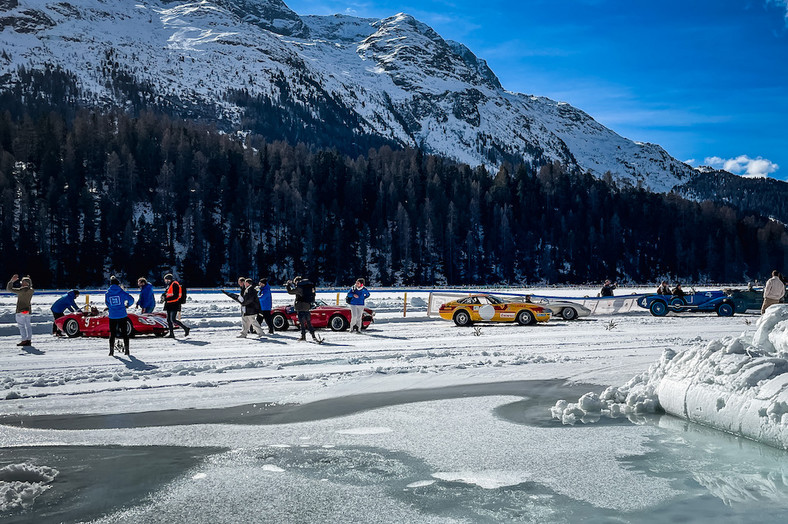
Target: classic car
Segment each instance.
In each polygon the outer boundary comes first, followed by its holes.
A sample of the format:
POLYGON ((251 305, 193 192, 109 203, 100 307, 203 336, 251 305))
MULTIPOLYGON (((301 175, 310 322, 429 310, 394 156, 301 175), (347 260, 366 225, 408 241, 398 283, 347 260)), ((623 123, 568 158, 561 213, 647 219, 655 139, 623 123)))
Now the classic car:
MULTIPOLYGON (((340 331, 347 330, 350 324, 351 316, 351 311, 349 307, 338 305, 330 305, 319 299, 313 303, 310 311, 312 324, 314 328, 322 328, 329 327, 334 331, 340 331)), ((299 326, 297 314, 293 306, 281 306, 271 309, 273 325, 275 329, 281 331, 289 329, 290 325, 299 326)), ((374 313, 370 308, 365 308, 362 318, 362 329, 366 329, 374 320, 374 313)))
POLYGON ((733 298, 723 290, 715 291, 694 292, 688 293, 683 296, 651 294, 639 298, 637 303, 641 307, 649 310, 655 316, 664 316, 669 312, 702 311, 715 312, 720 316, 733 316, 739 309, 733 298))
POLYGON ((591 315, 591 310, 583 305, 573 302, 561 299, 538 297, 534 297, 527 295, 524 297, 517 297, 519 301, 529 302, 544 306, 552 311, 552 318, 560 317, 566 320, 574 320, 580 317, 585 317, 591 315))
MULTIPOLYGON (((54 321, 58 329, 69 337, 85 336, 90 337, 109 337, 109 319, 106 312, 99 312, 96 307, 87 312, 82 311, 65 315, 54 321)), ((165 313, 158 312, 147 314, 140 314, 128 313, 129 322, 127 326, 129 336, 142 335, 148 335, 163 336, 169 332, 165 313)))
POLYGON ((523 301, 505 301, 496 296, 487 294, 475 294, 440 305, 439 316, 446 320, 453 320, 457 326, 468 326, 476 322, 516 322, 522 325, 530 325, 539 322, 547 322, 551 317, 551 310, 543 306, 523 301))

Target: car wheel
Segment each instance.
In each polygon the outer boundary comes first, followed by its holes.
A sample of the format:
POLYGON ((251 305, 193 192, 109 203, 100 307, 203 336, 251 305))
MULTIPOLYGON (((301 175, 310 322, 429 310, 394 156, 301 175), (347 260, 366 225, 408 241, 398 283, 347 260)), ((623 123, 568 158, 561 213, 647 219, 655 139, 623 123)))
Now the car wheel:
POLYGON ((535 316, 529 311, 525 309, 519 311, 516 317, 516 322, 522 325, 530 325, 536 323, 535 316))
POLYGON ((729 317, 734 315, 734 308, 732 304, 728 303, 722 303, 717 306, 716 311, 718 316, 725 317, 729 317))
POLYGON ((649 309, 652 315, 657 316, 664 316, 667 314, 668 310, 667 304, 661 300, 656 300, 650 305, 649 309))
POLYGON ((126 335, 130 337, 135 335, 135 333, 131 319, 127 319, 125 326, 126 335))
POLYGON ((332 331, 344 331, 349 327, 349 323, 345 317, 340 314, 336 314, 330 318, 329 322, 329 326, 332 331))
POLYGON ((285 316, 285 315, 279 313, 272 315, 272 323, 276 331, 283 331, 287 330, 290 326, 289 322, 285 316))
POLYGON ((577 311, 573 308, 569 307, 562 309, 561 314, 562 318, 569 321, 569 320, 573 320, 577 318, 577 311))
POLYGON ((683 312, 687 310, 684 306, 686 306, 686 302, 683 298, 679 297, 673 297, 670 301, 670 305, 673 310, 677 312, 683 312))
POLYGON ((80 331, 79 324, 75 319, 67 319, 63 325, 63 330, 68 337, 76 337, 80 335, 80 331))
POLYGON ((456 325, 461 327, 468 326, 472 324, 471 318, 468 312, 464 310, 459 310, 454 314, 453 319, 456 325))

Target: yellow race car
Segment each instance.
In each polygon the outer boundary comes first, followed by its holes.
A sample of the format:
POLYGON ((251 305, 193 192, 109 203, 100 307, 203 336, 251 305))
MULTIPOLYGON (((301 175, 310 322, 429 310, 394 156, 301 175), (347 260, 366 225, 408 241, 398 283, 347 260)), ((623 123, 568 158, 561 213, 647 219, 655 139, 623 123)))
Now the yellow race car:
POLYGON ((522 325, 530 325, 540 322, 547 322, 551 317, 552 310, 532 303, 519 301, 513 302, 505 301, 493 295, 485 294, 475 294, 440 305, 439 313, 440 317, 447 320, 453 320, 457 326, 468 326, 475 322, 516 322, 522 325))

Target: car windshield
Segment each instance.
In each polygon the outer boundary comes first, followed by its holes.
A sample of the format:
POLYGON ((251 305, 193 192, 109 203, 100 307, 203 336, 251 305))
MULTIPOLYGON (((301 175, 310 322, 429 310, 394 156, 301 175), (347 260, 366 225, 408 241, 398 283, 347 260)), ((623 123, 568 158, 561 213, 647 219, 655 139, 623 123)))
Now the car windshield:
POLYGON ((320 299, 316 299, 313 303, 313 308, 324 306, 327 306, 327 303, 320 299))

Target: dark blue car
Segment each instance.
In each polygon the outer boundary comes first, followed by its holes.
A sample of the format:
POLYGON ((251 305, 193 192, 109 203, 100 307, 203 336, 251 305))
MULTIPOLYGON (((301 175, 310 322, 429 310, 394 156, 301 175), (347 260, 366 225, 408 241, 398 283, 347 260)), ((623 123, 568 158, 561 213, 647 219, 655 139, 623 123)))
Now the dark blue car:
POLYGON ((656 294, 643 296, 637 302, 639 306, 649 310, 655 316, 664 316, 669 312, 700 311, 715 312, 720 316, 733 316, 738 308, 736 303, 730 295, 720 290, 688 293, 683 296, 660 295, 656 294))

